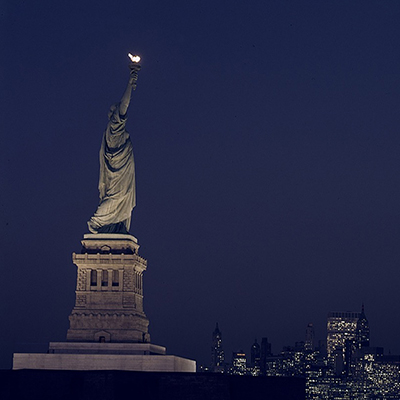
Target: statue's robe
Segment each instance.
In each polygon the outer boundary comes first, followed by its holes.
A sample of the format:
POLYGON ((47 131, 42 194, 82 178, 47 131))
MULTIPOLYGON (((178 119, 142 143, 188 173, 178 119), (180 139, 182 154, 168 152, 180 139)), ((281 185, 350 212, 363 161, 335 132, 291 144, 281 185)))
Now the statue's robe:
POLYGON ((136 204, 135 177, 134 161, 132 144, 128 133, 125 128, 126 120, 126 116, 120 116, 119 103, 111 108, 109 115, 109 121, 106 129, 104 133, 100 153, 100 168, 99 187, 100 203, 95 213, 88 222, 89 230, 93 233, 128 233, 130 227, 131 215, 132 211, 136 204))

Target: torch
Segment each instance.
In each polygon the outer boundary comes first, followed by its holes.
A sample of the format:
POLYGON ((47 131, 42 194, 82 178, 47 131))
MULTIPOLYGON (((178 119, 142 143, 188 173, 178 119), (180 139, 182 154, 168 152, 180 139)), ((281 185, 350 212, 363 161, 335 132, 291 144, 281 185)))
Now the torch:
MULTIPOLYGON (((141 60, 140 56, 136 55, 132 55, 131 53, 128 53, 128 56, 131 61, 131 62, 129 65, 130 71, 131 69, 131 74, 135 74, 137 80, 137 74, 140 69, 141 69, 141 65, 139 64, 140 58, 141 60)), ((133 90, 135 90, 137 86, 135 82, 132 86, 133 90)))

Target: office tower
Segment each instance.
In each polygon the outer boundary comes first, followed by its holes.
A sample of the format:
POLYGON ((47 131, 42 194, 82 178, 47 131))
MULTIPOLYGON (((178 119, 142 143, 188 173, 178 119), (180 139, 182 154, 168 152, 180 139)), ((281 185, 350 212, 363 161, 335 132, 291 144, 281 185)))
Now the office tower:
POLYGON ((345 350, 345 344, 347 340, 353 340, 356 338, 357 324, 361 314, 357 312, 329 312, 327 320, 327 350, 328 358, 331 358, 336 350, 345 350))
POLYGON ((271 347, 271 343, 268 342, 268 338, 267 337, 263 337, 261 342, 260 367, 262 376, 263 375, 265 375, 266 371, 266 364, 267 358, 272 356, 271 347))
POLYGON ((261 348, 259 344, 257 343, 257 339, 255 339, 255 341, 251 347, 251 365, 253 366, 258 365, 258 366, 260 365, 261 353, 261 348))
POLYGON ((313 351, 314 349, 314 339, 315 335, 313 325, 312 323, 309 323, 307 326, 306 330, 305 343, 304 349, 307 351, 313 351))
POLYGON ((357 324, 361 314, 357 312, 329 312, 327 320, 327 351, 328 361, 334 368, 336 375, 349 374, 351 357, 355 349, 355 343, 357 332, 357 324))
POLYGON ((212 335, 211 359, 211 372, 224 372, 225 363, 224 352, 222 346, 222 334, 219 329, 217 322, 216 327, 212 335))
POLYGON ((256 376, 260 375, 261 370, 260 366, 261 354, 261 348, 259 344, 257 343, 257 339, 255 339, 255 341, 251 347, 251 371, 250 371, 252 375, 256 376))
POLYGON ((247 361, 245 353, 241 350, 237 352, 233 352, 232 359, 232 374, 235 375, 246 375, 247 373, 247 361))
POLYGON ((369 347, 370 339, 370 335, 369 324, 364 312, 364 304, 362 304, 362 309, 361 313, 357 322, 356 331, 356 348, 359 349, 366 347, 369 347))

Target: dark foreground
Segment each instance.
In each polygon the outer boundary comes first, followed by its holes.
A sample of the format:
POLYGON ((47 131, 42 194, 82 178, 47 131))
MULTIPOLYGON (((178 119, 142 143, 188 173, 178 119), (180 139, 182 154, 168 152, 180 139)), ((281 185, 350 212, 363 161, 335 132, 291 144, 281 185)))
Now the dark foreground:
POLYGON ((65 400, 117 400, 121 399, 160 400, 243 400, 260 399, 277 400, 298 400, 305 398, 305 381, 300 378, 233 376, 219 374, 197 373, 167 373, 112 371, 59 371, 37 370, 0 370, 0 400, 46 400, 50 399, 65 400))

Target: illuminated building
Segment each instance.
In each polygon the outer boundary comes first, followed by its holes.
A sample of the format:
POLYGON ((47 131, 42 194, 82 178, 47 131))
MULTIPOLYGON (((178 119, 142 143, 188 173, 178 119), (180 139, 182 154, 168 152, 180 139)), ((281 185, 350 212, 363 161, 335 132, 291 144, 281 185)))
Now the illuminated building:
POLYGON ((306 372, 306 398, 309 400, 323 400, 332 398, 331 393, 332 387, 339 385, 341 383, 341 379, 333 375, 330 367, 322 365, 312 365, 306 372))
POLYGON ((355 372, 353 377, 353 381, 359 392, 367 395, 369 399, 399 399, 400 389, 400 356, 384 355, 382 347, 363 347, 357 350, 357 359, 355 372))
POLYGON ((217 323, 212 335, 211 361, 211 372, 224 372, 225 365, 225 361, 224 352, 222 345, 222 334, 219 328, 217 323))
POLYGON ((356 331, 356 345, 357 349, 360 349, 364 347, 369 347, 370 339, 370 335, 369 324, 364 312, 364 305, 363 303, 361 313, 357 322, 356 331))
POLYGON ((261 346, 260 363, 261 374, 264 375, 266 374, 266 362, 267 358, 272 356, 271 345, 272 344, 268 342, 268 338, 267 337, 263 337, 261 342, 261 346))
POLYGON ((284 347, 281 354, 282 360, 282 365, 281 376, 304 376, 304 368, 305 364, 304 359, 304 342, 296 342, 294 347, 288 346, 284 347))
POLYGON ((357 312, 329 312, 327 320, 327 353, 329 362, 335 366, 336 371, 338 374, 346 370, 347 366, 348 357, 346 357, 346 345, 349 350, 350 343, 355 341, 357 330, 357 323, 361 314, 357 312))
POLYGON ((251 347, 251 375, 256 376, 260 375, 261 370, 260 368, 261 354, 261 350, 260 346, 257 342, 256 338, 255 341, 251 347))
POLYGON ((247 375, 247 361, 245 353, 241 350, 238 352, 233 352, 232 359, 232 366, 231 373, 234 375, 247 375))

